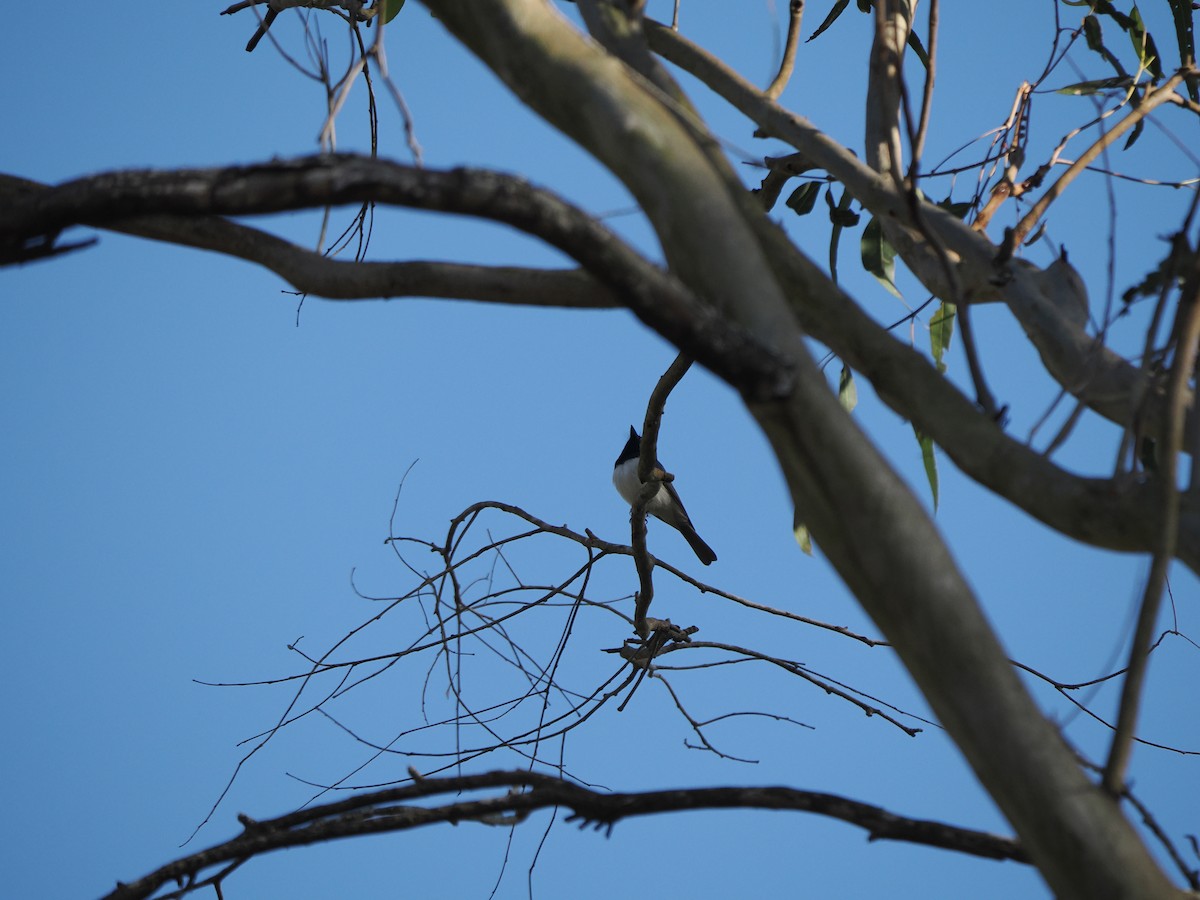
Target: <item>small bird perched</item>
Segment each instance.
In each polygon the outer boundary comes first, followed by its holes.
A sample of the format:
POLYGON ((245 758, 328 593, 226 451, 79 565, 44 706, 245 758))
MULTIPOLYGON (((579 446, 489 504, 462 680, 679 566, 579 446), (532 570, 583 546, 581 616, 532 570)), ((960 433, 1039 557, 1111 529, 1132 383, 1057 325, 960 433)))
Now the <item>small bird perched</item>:
MULTIPOLYGON (((707 566, 717 559, 716 554, 697 534, 673 484, 669 482, 662 482, 656 494, 646 503, 646 511, 680 532, 703 564, 707 566)), ((641 437, 631 425, 629 439, 615 462, 613 474, 613 483, 620 494, 631 507, 636 503, 642 484, 638 477, 641 437)), ((655 464, 656 469, 664 469, 656 459, 655 464)))

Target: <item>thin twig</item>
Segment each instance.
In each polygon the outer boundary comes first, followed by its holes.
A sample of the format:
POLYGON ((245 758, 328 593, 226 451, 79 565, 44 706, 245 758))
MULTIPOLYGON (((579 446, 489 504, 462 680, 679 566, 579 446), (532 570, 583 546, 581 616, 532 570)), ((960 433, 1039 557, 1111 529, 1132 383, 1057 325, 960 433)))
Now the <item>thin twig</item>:
POLYGON ((1178 71, 1159 88, 1148 92, 1139 104, 1123 119, 1091 145, 1047 190, 1023 217, 1008 237, 1008 247, 1015 247, 1022 243, 1043 216, 1048 208, 1065 190, 1067 186, 1111 144, 1173 95, 1176 88, 1193 69, 1188 67, 1178 71))
POLYGON ((801 31, 801 26, 804 8, 804 0, 790 0, 789 7, 789 24, 782 58, 778 72, 771 83, 764 91, 764 95, 775 101, 782 94, 794 71, 795 58, 801 31))
POLYGON ((1193 256, 1181 293, 1175 333, 1175 356, 1167 386, 1167 414, 1161 436, 1158 480, 1162 490, 1160 540, 1152 559, 1130 652, 1127 675, 1124 680, 1116 727, 1103 777, 1103 785, 1115 796, 1119 796, 1124 787, 1149 659, 1149 651, 1161 604, 1163 590, 1178 538, 1180 499, 1178 487, 1178 465, 1184 442, 1189 384, 1195 366, 1200 338, 1200 256, 1193 256))

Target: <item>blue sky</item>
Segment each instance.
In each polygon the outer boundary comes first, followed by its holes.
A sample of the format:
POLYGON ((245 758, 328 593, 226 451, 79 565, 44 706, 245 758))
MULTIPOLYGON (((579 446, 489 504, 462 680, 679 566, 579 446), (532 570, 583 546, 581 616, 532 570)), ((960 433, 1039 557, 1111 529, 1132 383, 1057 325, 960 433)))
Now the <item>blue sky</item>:
MULTIPOLYGON (((413 579, 383 542, 402 477, 396 533, 441 540, 450 517, 481 498, 511 502, 546 520, 625 541, 628 513, 609 482, 612 462, 673 351, 624 312, 547 312, 442 301, 297 302, 277 277, 241 262, 102 232, 98 248, 0 274, 0 412, 7 434, 0 476, 0 566, 7 619, 3 799, 9 812, 0 859, 12 897, 89 897, 172 859, 217 798, 244 751, 236 743, 269 727, 290 698, 281 690, 200 686, 291 675, 300 665, 288 642, 317 653, 380 608, 364 596, 399 596, 413 579)), ((315 152, 325 95, 286 67, 268 44, 246 55, 251 13, 219 18, 220 4, 188 3, 146 16, 142 7, 83 5, 57 17, 48 42, 15 27, 0 35, 8 139, 0 143, 0 170, 52 182, 114 167, 230 165, 315 152)), ((905 814, 1008 833, 951 744, 932 727, 915 739, 805 684, 744 667, 669 676, 696 716, 771 709, 814 729, 750 720, 711 728, 722 750, 761 761, 742 765, 683 747, 692 734, 661 686, 647 681, 624 713, 607 706, 567 743, 570 770, 612 789, 775 783, 845 794, 905 814)), ((794 814, 715 812, 626 821, 608 839, 556 823, 531 875, 535 896, 611 897, 666 866, 680 872, 677 896, 803 892, 816 897, 1045 897, 1032 870, 904 845, 868 844, 857 828, 794 814)), ((1139 594, 1145 560, 1104 554, 1061 539, 963 479, 942 459, 939 524, 1014 658, 1067 681, 1112 671, 1139 594)), ((797 553, 782 478, 734 392, 697 367, 672 395, 659 446, 700 532, 721 557, 703 576, 740 596, 876 634, 824 561, 797 553)), ((411 107, 428 166, 481 165, 523 173, 596 214, 628 209, 628 194, 581 152, 523 110, 414 3, 388 29, 391 71, 411 107)), ((514 832, 469 823, 283 853, 251 863, 228 883, 226 896, 487 897, 521 897, 549 816, 539 815, 514 832)), ((768 649, 919 715, 926 710, 888 651, 768 619, 664 583, 652 612, 701 627, 697 637, 768 649)), ((931 160, 1004 121, 1017 83, 1041 72, 1045 47, 962 38, 965 11, 948 9, 931 160)), ((237 811, 265 819, 309 800, 311 787, 348 776, 368 755, 326 721, 291 727, 246 766, 192 850, 232 836, 237 811)), ((858 147, 868 20, 851 8, 829 34, 804 47, 784 102, 858 147)), ((380 211, 371 249, 376 258, 562 265, 557 253, 500 227, 415 213, 380 211)), ((975 316, 990 377, 1023 436, 1055 395, 1008 314, 987 308, 975 316)), ((723 14, 684 3, 683 29, 762 85, 774 70, 776 5, 762 0, 723 14)), ((1170 746, 1200 751, 1193 690, 1200 663, 1195 647, 1173 639, 1154 658, 1143 735, 1170 746)), ((1161 255, 1161 236, 1179 223, 1187 192, 1118 184, 1117 295, 1161 255)), ((1050 222, 1101 304, 1106 288, 1109 207, 1097 179, 1066 197, 1050 222)), ((1134 784, 1172 837, 1197 831, 1194 758, 1139 747, 1134 784)), ((426 662, 413 663, 345 704, 347 720, 378 741, 418 724, 426 662)), ((924 499, 929 494, 909 426, 879 404, 860 380, 858 417, 924 499)), ((612 617, 588 617, 573 636, 568 666, 579 686, 600 683, 625 632, 612 617)), ((1152 130, 1117 166, 1166 178, 1194 178, 1198 165, 1152 130)), ((1087 419, 1058 459, 1083 473, 1111 471, 1115 432, 1087 419)), ((735 156, 780 152, 684 80, 735 156)), ((840 257, 844 281, 881 320, 899 319, 905 308, 859 271, 851 239, 840 257)), ((1046 690, 1034 688, 1071 739, 1102 758, 1106 734, 1046 690)), ((1087 100, 1040 95, 1039 147, 1051 148, 1087 100)), ((578 557, 556 547, 513 555, 531 581, 566 572, 578 557)), ((633 566, 613 560, 598 570, 593 596, 613 600, 635 589, 633 566)), ((1194 636, 1197 579, 1177 567, 1171 579, 1181 631, 1194 636)), ((367 147, 360 88, 338 128, 341 150, 367 147)), ((692 572, 697 566, 677 534, 650 526, 654 552, 692 572)), ((558 639, 563 619, 547 613, 521 637, 543 659, 558 639)), ((316 239, 318 217, 298 214, 263 222, 305 244, 316 239)), ((408 162, 398 117, 383 100, 382 152, 408 162)), ((402 647, 421 620, 415 613, 373 634, 372 645, 402 647)), ((820 261, 828 239, 817 216, 788 225, 820 261)), ((350 780, 363 785, 402 777, 409 759, 379 761, 350 780)), ((628 214, 608 221, 650 256, 657 253, 645 225, 628 214)), ((1005 14, 1046 23, 1051 4, 1024 0, 1005 14)), ((494 667, 472 657, 471 684, 487 697, 494 667)), ((294 49, 300 29, 289 14, 276 27, 294 49)), ((1133 347, 1136 320, 1115 331, 1117 346, 1133 347)), ((431 709, 445 707, 444 682, 426 695, 431 709)), ((1115 694, 1094 697, 1098 713, 1112 714, 1115 694)), ((1191 139, 1179 117, 1162 115, 1164 125, 1191 139)), ((506 755, 475 769, 519 765, 506 755)), ((909 303, 925 297, 901 279, 909 303)), ((962 377, 957 344, 950 373, 962 377)))

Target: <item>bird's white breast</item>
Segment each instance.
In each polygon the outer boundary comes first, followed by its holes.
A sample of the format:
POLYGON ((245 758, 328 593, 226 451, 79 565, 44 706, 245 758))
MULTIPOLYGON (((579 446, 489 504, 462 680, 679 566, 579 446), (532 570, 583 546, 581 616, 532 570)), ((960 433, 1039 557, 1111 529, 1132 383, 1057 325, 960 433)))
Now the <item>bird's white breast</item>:
MULTIPOLYGON (((641 487, 641 483, 637 477, 638 459, 635 458, 624 462, 614 467, 613 478, 614 485, 622 497, 631 507, 636 503, 641 487)), ((656 514, 670 502, 664 485, 660 485, 657 494, 647 503, 647 513, 656 514)))

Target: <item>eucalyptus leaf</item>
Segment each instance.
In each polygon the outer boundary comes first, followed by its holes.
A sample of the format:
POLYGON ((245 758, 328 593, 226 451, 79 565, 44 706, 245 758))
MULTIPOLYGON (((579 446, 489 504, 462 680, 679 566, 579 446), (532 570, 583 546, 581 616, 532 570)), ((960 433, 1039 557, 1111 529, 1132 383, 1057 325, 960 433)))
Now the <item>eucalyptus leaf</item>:
POLYGON ((814 40, 830 27, 842 13, 848 5, 849 0, 837 0, 825 18, 811 36, 805 41, 808 42, 814 40))
POLYGON ((830 238, 829 255, 830 276, 834 283, 838 282, 837 267, 837 257, 841 233, 845 227, 852 227, 858 223, 860 217, 849 209, 853 198, 844 188, 840 198, 836 204, 832 198, 832 187, 825 195, 830 217, 833 227, 830 238))
POLYGON ((1102 79, 1080 82, 1057 89, 1056 93, 1075 96, 1092 95, 1106 90, 1123 89, 1131 85, 1132 79, 1127 76, 1118 76, 1102 79))
POLYGON ((942 301, 937 312, 933 317, 929 326, 932 357, 939 372, 945 373, 946 367, 944 356, 951 343, 956 315, 956 308, 954 304, 942 301))
POLYGON ((800 512, 798 508, 794 508, 793 523, 793 535, 802 552, 812 557, 813 553, 811 534, 802 520, 800 512))
POLYGON ((786 202, 786 206, 791 209, 798 215, 806 215, 812 211, 823 184, 822 182, 816 181, 803 184, 794 190, 786 202))
POLYGON ((1129 35, 1135 52, 1139 60, 1140 67, 1151 72, 1152 76, 1157 80, 1163 78, 1163 73, 1157 49, 1152 36, 1146 29, 1139 10, 1135 3, 1130 14, 1131 24, 1129 28, 1129 35))
MULTIPOLYGON (((1190 0, 1167 0, 1172 12, 1180 61, 1195 61, 1194 23, 1193 25, 1192 6, 1190 0)), ((1194 73, 1185 77, 1185 82, 1191 99, 1196 102, 1200 102, 1200 76, 1194 73)))
POLYGON ((863 232, 860 243, 861 257, 864 268, 878 279, 889 292, 898 298, 903 299, 894 282, 895 268, 895 249, 885 237, 878 219, 872 217, 863 232))
POLYGON ((404 5, 407 0, 381 0, 383 12, 382 16, 382 20, 384 24, 391 22, 396 16, 404 5))
POLYGON ((918 430, 914 424, 913 430, 921 450, 922 459, 928 481, 930 486, 934 511, 936 513, 939 501, 938 475, 934 450, 934 444, 931 438, 918 430))
POLYGON ((838 398, 840 403, 847 412, 852 412, 857 404, 857 392, 852 370, 843 364, 839 379, 838 398))

